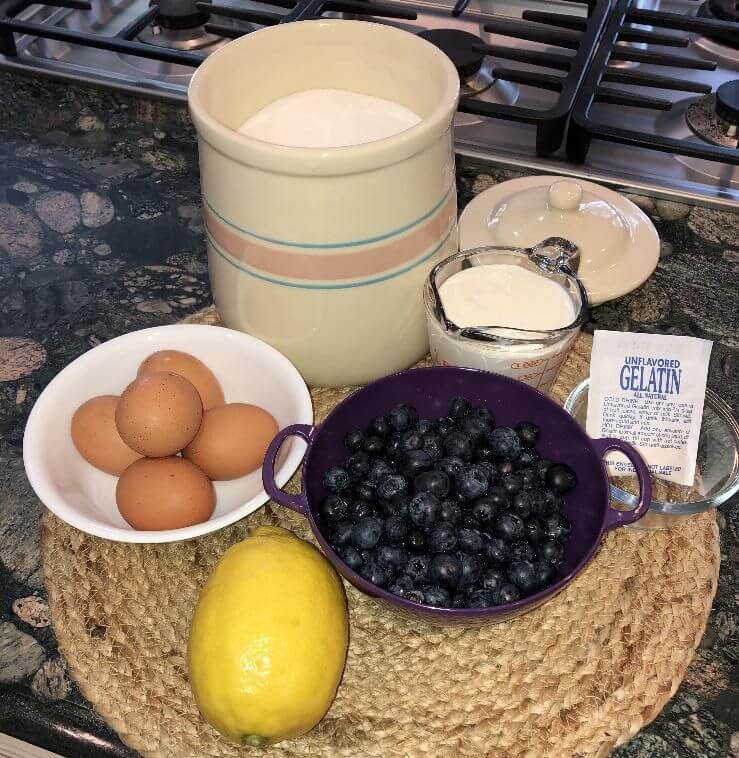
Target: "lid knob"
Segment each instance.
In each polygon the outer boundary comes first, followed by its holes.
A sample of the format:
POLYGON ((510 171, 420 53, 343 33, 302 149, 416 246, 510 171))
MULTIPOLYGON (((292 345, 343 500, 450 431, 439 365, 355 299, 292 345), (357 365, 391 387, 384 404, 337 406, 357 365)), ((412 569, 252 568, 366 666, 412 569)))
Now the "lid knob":
POLYGON ((554 183, 549 187, 548 196, 548 202, 550 207, 563 211, 569 211, 578 208, 582 199, 582 189, 580 185, 575 182, 569 181, 560 181, 554 183))

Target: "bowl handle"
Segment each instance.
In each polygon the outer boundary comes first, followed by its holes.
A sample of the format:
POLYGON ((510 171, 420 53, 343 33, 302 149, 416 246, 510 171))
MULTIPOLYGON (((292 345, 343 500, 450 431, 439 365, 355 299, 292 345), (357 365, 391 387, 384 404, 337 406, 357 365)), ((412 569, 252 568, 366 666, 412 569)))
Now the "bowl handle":
POLYGON ((277 502, 294 510, 304 516, 308 516, 309 509, 306 495, 301 483, 301 492, 296 495, 292 495, 282 490, 275 481, 275 468, 277 455, 282 444, 289 436, 297 436, 304 439, 309 448, 317 430, 315 426, 300 424, 295 424, 280 430, 269 445, 266 453, 262 470, 262 479, 265 490, 270 497, 277 502))
POLYGON ((604 527, 605 531, 635 522, 647 513, 652 500, 652 488, 650 474, 647 465, 639 452, 631 444, 616 438, 601 438, 592 441, 594 446, 602 459, 609 451, 617 451, 623 453, 629 460, 635 468, 640 489, 638 502, 634 509, 626 511, 617 510, 611 505, 608 509, 604 521, 604 527))

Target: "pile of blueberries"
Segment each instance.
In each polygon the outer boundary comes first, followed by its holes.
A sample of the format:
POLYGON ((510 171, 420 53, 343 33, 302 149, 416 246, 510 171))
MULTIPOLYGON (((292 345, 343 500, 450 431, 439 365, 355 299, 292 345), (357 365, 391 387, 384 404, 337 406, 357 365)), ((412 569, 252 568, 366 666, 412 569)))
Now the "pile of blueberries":
POLYGON ((401 402, 363 428, 347 432, 344 443, 348 453, 343 463, 326 469, 322 481, 328 493, 320 505, 320 526, 331 545, 348 566, 370 582, 408 600, 436 607, 485 608, 512 602, 545 588, 554 581, 558 565, 562 562, 571 524, 563 512, 563 495, 577 486, 576 476, 569 466, 542 458, 535 448, 540 429, 527 420, 514 427, 496 426, 492 413, 485 406, 476 406, 461 396, 450 400, 447 416, 436 420, 420 419, 416 408, 401 402))

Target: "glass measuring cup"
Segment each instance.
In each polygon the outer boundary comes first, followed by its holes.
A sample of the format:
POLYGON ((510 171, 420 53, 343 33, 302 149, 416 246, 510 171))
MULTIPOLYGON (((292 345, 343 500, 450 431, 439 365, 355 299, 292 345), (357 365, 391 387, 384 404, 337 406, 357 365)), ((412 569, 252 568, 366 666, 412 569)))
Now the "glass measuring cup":
POLYGON ((587 294, 576 273, 579 262, 579 250, 572 242, 559 238, 549 238, 531 248, 498 247, 488 246, 464 251, 446 258, 431 270, 424 289, 424 299, 432 360, 437 364, 477 368, 509 376, 545 392, 549 391, 588 313, 587 294), (529 330, 500 325, 458 326, 446 314, 439 291, 442 284, 453 275, 467 267, 504 265, 520 266, 561 286, 571 301, 575 316, 569 325, 549 330, 529 330))

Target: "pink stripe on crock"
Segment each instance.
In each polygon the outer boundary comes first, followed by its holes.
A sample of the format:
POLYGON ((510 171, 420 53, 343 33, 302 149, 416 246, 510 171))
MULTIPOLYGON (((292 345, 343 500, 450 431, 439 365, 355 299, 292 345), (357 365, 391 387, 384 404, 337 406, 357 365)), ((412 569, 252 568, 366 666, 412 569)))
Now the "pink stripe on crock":
POLYGON ((340 250, 289 250, 245 237, 223 222, 208 206, 204 205, 204 217, 209 234, 218 244, 235 259, 263 272, 287 278, 324 281, 348 279, 379 274, 401 266, 419 257, 433 247, 448 233, 456 211, 456 196, 453 191, 446 202, 422 225, 390 241, 340 250))

